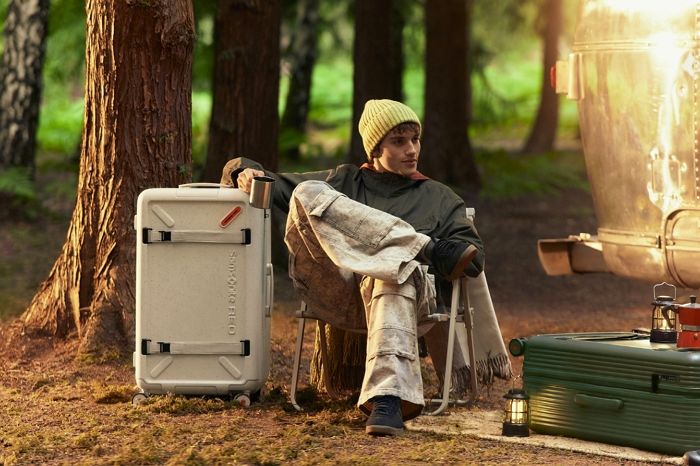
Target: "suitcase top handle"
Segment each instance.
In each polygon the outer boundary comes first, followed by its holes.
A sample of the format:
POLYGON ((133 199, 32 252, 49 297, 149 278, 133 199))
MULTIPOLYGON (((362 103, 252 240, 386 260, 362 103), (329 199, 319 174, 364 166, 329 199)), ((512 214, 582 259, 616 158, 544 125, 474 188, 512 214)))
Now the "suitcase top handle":
POLYGON ((234 187, 229 185, 218 183, 198 182, 196 183, 191 183, 181 184, 177 187, 182 188, 232 188, 234 187))

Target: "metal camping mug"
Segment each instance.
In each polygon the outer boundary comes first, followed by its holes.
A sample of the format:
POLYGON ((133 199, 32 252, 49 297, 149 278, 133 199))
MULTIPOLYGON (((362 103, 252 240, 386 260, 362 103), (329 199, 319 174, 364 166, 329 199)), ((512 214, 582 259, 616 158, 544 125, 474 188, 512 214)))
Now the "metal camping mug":
POLYGON ((257 176, 253 178, 251 186, 249 202, 253 207, 263 209, 268 209, 270 205, 273 184, 275 180, 273 178, 265 176, 257 176))

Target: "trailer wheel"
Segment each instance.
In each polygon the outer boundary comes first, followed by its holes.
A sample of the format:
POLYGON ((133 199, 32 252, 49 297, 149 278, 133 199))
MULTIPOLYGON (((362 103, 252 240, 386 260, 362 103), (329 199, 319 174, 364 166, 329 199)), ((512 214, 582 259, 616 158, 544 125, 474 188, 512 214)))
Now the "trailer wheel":
POLYGON ((141 392, 134 394, 132 398, 132 403, 135 407, 140 405, 147 400, 148 396, 144 393, 141 392))

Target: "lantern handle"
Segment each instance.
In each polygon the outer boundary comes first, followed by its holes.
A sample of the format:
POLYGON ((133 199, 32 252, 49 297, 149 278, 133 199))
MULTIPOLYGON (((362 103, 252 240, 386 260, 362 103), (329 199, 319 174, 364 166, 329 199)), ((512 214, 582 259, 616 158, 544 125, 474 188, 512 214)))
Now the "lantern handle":
MULTIPOLYGON (((512 386, 512 389, 516 389, 516 382, 519 378, 520 379, 522 380, 523 378, 521 374, 517 374, 511 377, 512 386)), ((522 387, 522 383, 521 381, 521 385, 522 387)))
POLYGON ((659 284, 656 284, 653 288, 653 293, 655 301, 657 297, 656 291, 657 287, 659 287, 665 285, 669 287, 673 288, 673 298, 675 301, 676 297, 676 289, 675 285, 667 283, 668 282, 663 282, 659 284))

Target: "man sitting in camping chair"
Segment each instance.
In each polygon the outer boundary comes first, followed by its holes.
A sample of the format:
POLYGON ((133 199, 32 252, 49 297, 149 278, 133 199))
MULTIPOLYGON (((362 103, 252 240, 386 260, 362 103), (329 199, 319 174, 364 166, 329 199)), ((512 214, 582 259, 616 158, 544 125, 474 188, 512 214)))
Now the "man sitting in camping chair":
MULTIPOLYGON (((367 332, 365 373, 357 406, 368 415, 366 432, 372 435, 396 435, 404 430, 403 422, 420 414, 424 401, 417 338, 431 327, 426 317, 440 307, 450 292, 450 280, 466 275, 474 277, 483 271, 484 257, 482 242, 467 217, 464 202, 450 188, 421 174, 417 169, 420 152, 421 124, 415 112, 404 104, 389 100, 368 100, 359 122, 359 129, 369 161, 360 167, 344 164, 330 170, 306 173, 278 174, 267 171, 258 163, 244 158, 232 159, 223 170, 222 182, 249 192, 254 177, 265 175, 277 180, 273 198, 273 209, 287 213, 285 241, 289 251, 289 273, 295 287, 319 319, 344 330, 367 332)), ((510 366, 494 319, 497 337, 478 347, 477 362, 481 379, 510 376, 510 366)), ((453 385, 467 386, 469 370, 460 350, 455 352, 453 385)), ((438 333, 425 339, 430 352, 437 347, 445 351, 445 338, 438 333)))

